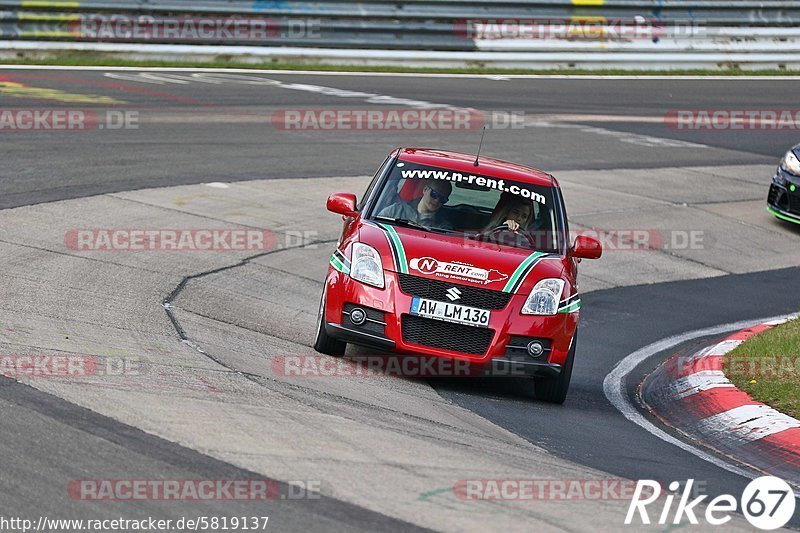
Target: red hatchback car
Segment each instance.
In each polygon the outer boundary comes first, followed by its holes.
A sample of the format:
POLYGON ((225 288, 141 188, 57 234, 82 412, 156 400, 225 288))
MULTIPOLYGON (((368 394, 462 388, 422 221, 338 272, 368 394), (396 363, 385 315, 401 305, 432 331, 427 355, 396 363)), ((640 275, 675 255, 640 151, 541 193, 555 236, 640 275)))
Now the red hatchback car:
POLYGON ((343 215, 344 225, 338 246, 331 258, 319 309, 315 348, 318 352, 341 357, 348 342, 387 351, 448 358, 467 362, 489 374, 496 368, 517 368, 534 378, 536 398, 563 404, 569 387, 574 359, 580 305, 577 278, 577 260, 600 258, 602 251, 600 242, 582 235, 570 244, 565 208, 556 178, 540 170, 488 158, 440 150, 407 148, 397 149, 384 161, 359 204, 354 194, 336 193, 328 197, 327 210, 343 215))

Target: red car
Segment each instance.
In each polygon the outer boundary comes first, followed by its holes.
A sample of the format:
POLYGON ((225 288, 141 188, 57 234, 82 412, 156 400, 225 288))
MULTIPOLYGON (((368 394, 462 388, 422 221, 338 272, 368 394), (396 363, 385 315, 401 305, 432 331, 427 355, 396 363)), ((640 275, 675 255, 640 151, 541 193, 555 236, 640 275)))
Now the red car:
POLYGON ((359 203, 353 194, 335 193, 328 198, 327 209, 343 216, 344 224, 339 244, 331 258, 319 309, 315 348, 320 353, 343 356, 348 342, 387 351, 456 359, 487 370, 514 367, 535 378, 535 396, 548 402, 563 403, 567 395, 574 359, 580 305, 577 278, 578 260, 600 258, 602 251, 599 241, 581 235, 570 244, 565 207, 556 178, 540 170, 484 157, 431 149, 402 148, 394 151, 383 163, 359 203))

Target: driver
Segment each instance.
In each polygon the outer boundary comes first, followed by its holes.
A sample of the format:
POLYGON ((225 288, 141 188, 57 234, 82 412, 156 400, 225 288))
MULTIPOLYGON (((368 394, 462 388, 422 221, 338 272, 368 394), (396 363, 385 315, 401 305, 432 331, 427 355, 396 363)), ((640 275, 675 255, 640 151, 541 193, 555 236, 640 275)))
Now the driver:
POLYGON ((441 216, 440 208, 447 202, 452 191, 452 186, 448 181, 436 180, 426 180, 422 196, 409 202, 401 201, 388 206, 379 212, 379 216, 404 219, 427 226, 445 229, 453 229, 452 224, 441 216))
POLYGON ((510 193, 504 192, 501 196, 493 212, 488 225, 484 228, 484 232, 490 231, 500 226, 504 225, 508 226, 509 230, 516 232, 520 229, 525 230, 531 225, 534 215, 534 207, 532 201, 510 193))

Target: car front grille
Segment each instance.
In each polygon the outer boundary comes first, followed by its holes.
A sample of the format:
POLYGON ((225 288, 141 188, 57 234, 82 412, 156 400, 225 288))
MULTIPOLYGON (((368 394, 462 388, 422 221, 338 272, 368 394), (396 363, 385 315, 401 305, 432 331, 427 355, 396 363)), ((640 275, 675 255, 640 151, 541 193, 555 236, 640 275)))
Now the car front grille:
POLYGON ((453 287, 457 287, 461 293, 461 298, 453 303, 489 310, 499 310, 505 308, 513 295, 509 293, 473 287, 424 278, 407 274, 398 273, 401 290, 408 295, 448 302, 447 291, 453 287))
POLYGON ((453 351, 476 355, 486 354, 494 334, 494 330, 457 324, 405 314, 402 317, 402 333, 404 342, 440 349, 453 351))

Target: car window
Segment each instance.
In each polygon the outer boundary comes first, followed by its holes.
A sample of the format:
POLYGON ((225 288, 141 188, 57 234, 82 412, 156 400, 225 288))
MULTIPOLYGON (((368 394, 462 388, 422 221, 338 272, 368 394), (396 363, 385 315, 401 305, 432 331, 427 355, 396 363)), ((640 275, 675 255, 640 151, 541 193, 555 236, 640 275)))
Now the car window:
POLYGON ((470 239, 488 240, 503 245, 547 251, 561 250, 561 237, 558 214, 560 207, 551 187, 479 174, 470 174, 398 160, 383 184, 371 213, 372 218, 401 220, 407 227, 414 223, 421 230, 461 233, 470 239), (518 231, 511 231, 508 226, 510 219, 519 225, 518 231))
POLYGON ((373 177, 368 187, 357 206, 357 209, 360 211, 363 207, 365 203, 370 196, 383 175, 386 168, 391 162, 393 158, 390 155, 381 165, 373 177))
POLYGON ((487 190, 484 194, 477 195, 470 189, 469 189, 457 183, 453 186, 453 191, 450 197, 449 205, 471 205, 475 207, 480 207, 491 210, 496 206, 502 193, 498 190, 487 190))

